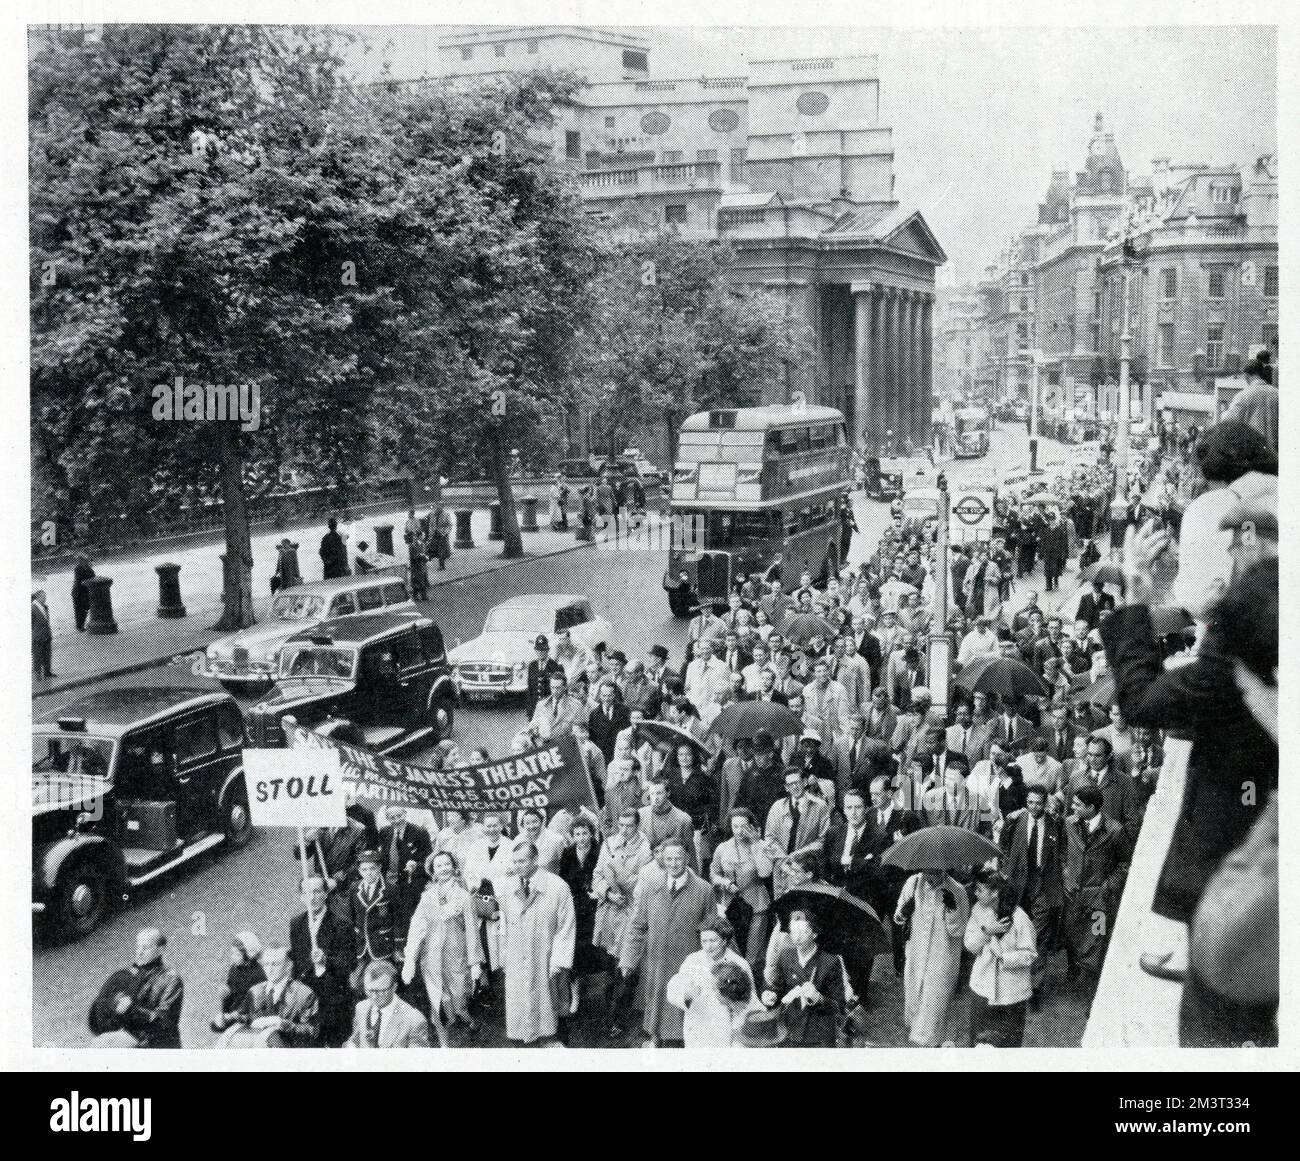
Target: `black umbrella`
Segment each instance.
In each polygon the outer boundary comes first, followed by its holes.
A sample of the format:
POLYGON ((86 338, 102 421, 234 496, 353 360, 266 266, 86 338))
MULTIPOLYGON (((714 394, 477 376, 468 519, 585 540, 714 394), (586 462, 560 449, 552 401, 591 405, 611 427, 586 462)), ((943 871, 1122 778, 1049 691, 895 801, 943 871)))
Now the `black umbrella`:
POLYGON ((677 746, 685 744, 694 747, 701 760, 708 761, 713 756, 708 747, 692 734, 672 724, 655 720, 642 721, 637 727, 638 733, 649 740, 654 749, 667 749, 675 751, 677 746))
POLYGON ((910 871, 927 870, 943 870, 981 865, 993 858, 1001 857, 1000 849, 987 839, 974 832, 961 827, 943 825, 925 828, 905 837, 885 852, 882 862, 910 871))
POLYGON ((869 904, 843 889, 825 883, 812 881, 790 889, 776 899, 772 905, 783 930, 788 930, 789 918, 793 911, 808 911, 816 917, 820 930, 817 946, 828 953, 842 955, 854 953, 870 956, 889 952, 891 947, 889 936, 880 918, 869 904))
POLYGON ((1155 636, 1162 637, 1180 633, 1194 625, 1194 620, 1186 610, 1176 607, 1162 606, 1152 607, 1149 611, 1155 636))
POLYGON ((956 685, 971 692, 1014 697, 1024 696, 1045 697, 1052 692, 1039 676, 1027 665, 1015 658, 983 656, 974 660, 962 669, 955 679, 956 685))
POLYGON ((1122 568, 1113 562, 1105 561, 1098 561, 1086 567, 1081 574, 1081 578, 1089 582, 1100 580, 1105 584, 1109 584, 1124 588, 1124 578, 1122 568))
POLYGON ((800 646, 805 645, 815 637, 821 637, 824 641, 835 637, 835 631, 827 621, 818 615, 805 613, 790 613, 782 621, 778 629, 785 639, 800 646))
POLYGON ((767 730, 774 738, 802 734, 804 726, 800 715, 787 707, 776 703, 754 701, 729 704, 723 707, 707 731, 709 735, 732 741, 739 739, 752 739, 758 730, 767 730))

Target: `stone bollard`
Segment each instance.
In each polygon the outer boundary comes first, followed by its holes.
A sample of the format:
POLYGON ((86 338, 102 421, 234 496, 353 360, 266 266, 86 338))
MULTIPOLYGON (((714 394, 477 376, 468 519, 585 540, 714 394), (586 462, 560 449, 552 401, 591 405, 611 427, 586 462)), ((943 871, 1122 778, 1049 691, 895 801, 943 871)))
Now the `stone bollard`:
POLYGON ((501 507, 499 501, 495 501, 490 504, 489 510, 490 516, 490 525, 488 539, 499 541, 504 539, 502 524, 501 507))
POLYGON ((521 531, 526 532, 538 532, 537 515, 538 498, 534 496, 524 496, 521 501, 523 512, 521 531))
POLYGON ((457 550, 464 549, 472 549, 474 545, 471 526, 472 510, 466 509, 458 509, 454 511, 455 523, 455 537, 452 547, 457 550))
POLYGON ((393 545, 393 525, 388 524, 374 525, 374 531, 376 542, 376 551, 384 555, 391 556, 395 555, 393 545))
POLYGON ((118 633, 118 626, 113 615, 111 592, 112 579, 105 576, 97 576, 83 581, 89 595, 90 601, 89 615, 86 627, 87 632, 93 635, 109 635, 118 633))
POLYGON ((157 611, 157 617, 165 619, 178 619, 187 617, 187 612, 181 598, 179 583, 179 573, 181 565, 173 563, 165 563, 155 567, 159 580, 159 601, 157 611))

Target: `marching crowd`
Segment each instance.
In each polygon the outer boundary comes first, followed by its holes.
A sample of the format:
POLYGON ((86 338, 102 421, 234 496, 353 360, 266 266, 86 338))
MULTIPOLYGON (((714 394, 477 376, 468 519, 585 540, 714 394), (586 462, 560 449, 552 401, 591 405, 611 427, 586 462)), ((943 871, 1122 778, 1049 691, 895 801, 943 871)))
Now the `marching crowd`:
MULTIPOLYGON (((1032 592, 1013 614, 1009 582, 1043 564, 1052 583, 1064 572, 1081 509, 1008 521, 1006 537, 952 549, 948 655, 931 651, 937 549, 929 531, 907 531, 896 517, 867 561, 817 585, 806 572, 794 588, 743 580, 722 608, 697 608, 683 658, 656 644, 642 658, 538 636, 516 751, 571 734, 594 789, 595 806, 470 818, 452 810, 427 829, 393 805, 379 821, 355 803, 347 827, 309 835, 301 910, 278 946, 240 935, 215 1030, 228 1039, 252 1032, 275 1044, 371 1047, 447 1044, 449 1027, 461 1023, 472 1043, 485 1013, 503 1009, 505 1035, 516 1044, 564 1043, 575 1015, 600 1011, 610 1044, 624 1044, 636 1025, 654 1046, 842 1046, 858 1043, 880 978, 877 955, 903 980, 906 1033, 915 1046, 951 1042, 950 1011, 961 987, 970 990, 970 1044, 1017 1047, 1046 990, 1096 986, 1145 812, 1160 779, 1167 731, 1192 743, 1183 807, 1152 907, 1192 928, 1190 964, 1155 950, 1142 966, 1184 982, 1185 1043, 1268 1042, 1276 1001, 1275 738, 1276 598, 1276 454, 1252 427, 1230 420, 1204 433, 1181 467, 1202 479, 1175 546, 1169 523, 1134 515, 1120 564, 1046 609, 1032 592), (1269 825, 1272 829, 1272 998, 1266 956, 1241 969, 1242 924, 1267 947, 1269 825), (1256 888, 1244 904, 1219 881, 1225 867, 1256 888), (1174 593, 1160 593, 1161 565, 1182 558, 1174 593), (945 690, 946 713, 934 709, 933 684, 945 690)), ((182 987, 156 931, 141 932, 134 965, 110 978, 91 1011, 92 1031, 154 1046, 176 1045, 182 987)), ((444 762, 462 760, 445 742, 444 762)))

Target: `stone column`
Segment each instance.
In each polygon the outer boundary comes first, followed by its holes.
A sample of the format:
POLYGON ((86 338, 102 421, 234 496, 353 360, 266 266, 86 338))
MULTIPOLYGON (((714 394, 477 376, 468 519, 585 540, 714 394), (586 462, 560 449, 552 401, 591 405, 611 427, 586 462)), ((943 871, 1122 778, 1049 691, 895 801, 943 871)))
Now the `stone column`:
POLYGON ((852 283, 851 287, 854 312, 854 438, 859 447, 869 446, 878 436, 876 429, 878 425, 877 410, 878 383, 874 375, 871 357, 874 332, 872 315, 873 307, 873 287, 869 284, 852 283))
POLYGON ((887 396, 888 370, 886 358, 887 326, 887 302, 884 288, 878 285, 872 289, 870 313, 872 317, 870 363, 872 391, 872 427, 873 451, 878 455, 883 444, 884 432, 887 423, 887 396))
POLYGON ((933 309, 935 298, 934 293, 926 293, 923 298, 920 344, 921 348, 921 366, 920 389, 922 427, 924 442, 928 445, 931 441, 931 419, 934 407, 933 362, 933 309))
POLYGON ((909 409, 908 434, 914 447, 923 444, 923 426, 921 412, 921 360, 920 343, 921 317, 923 306, 923 295, 919 292, 913 291, 909 293, 910 303, 908 345, 909 357, 909 409))
POLYGON ((915 393, 914 385, 915 371, 914 345, 913 340, 915 309, 914 292, 905 289, 902 293, 902 316, 900 332, 900 363, 899 418, 896 432, 900 446, 905 446, 908 442, 915 443, 915 438, 913 434, 915 393))
POLYGON ((884 358, 887 367, 884 415, 885 439, 892 439, 896 450, 900 442, 898 401, 900 384, 899 333, 901 298, 897 288, 886 288, 886 325, 884 358))

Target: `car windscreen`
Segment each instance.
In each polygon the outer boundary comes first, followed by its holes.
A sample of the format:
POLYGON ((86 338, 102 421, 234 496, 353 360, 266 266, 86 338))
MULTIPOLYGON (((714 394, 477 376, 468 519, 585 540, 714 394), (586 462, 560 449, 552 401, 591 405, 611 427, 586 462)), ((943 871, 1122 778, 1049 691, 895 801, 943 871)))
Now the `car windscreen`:
POLYGON ((282 649, 280 657, 280 677, 315 677, 352 678, 355 669, 356 649, 308 645, 291 645, 282 649))
POLYGON ((521 632, 537 634, 553 632, 555 611, 548 608, 509 607, 495 609, 490 612, 485 623, 484 632, 521 632))
POLYGON ((32 771, 50 775, 66 775, 72 777, 106 777, 110 769, 114 743, 110 740, 77 735, 68 736, 33 735, 32 771))
POLYGON ((273 601, 271 611, 271 620, 290 622, 322 618, 324 610, 324 599, 319 596, 287 593, 277 596, 273 601))

